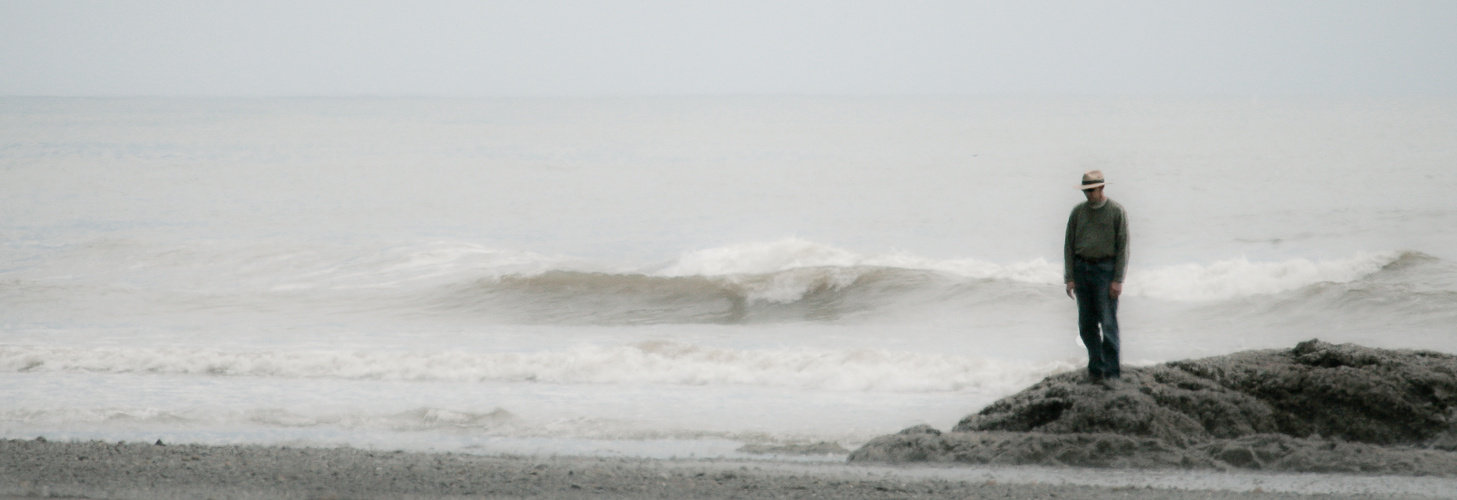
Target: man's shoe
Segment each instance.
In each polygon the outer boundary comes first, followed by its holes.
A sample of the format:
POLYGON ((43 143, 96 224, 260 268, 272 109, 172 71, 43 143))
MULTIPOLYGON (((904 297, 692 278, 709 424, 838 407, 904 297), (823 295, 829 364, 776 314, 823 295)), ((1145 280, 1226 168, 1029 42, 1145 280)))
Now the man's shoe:
POLYGON ((1105 389, 1110 390, 1116 390, 1122 387, 1121 378, 1113 377, 1101 378, 1100 383, 1105 389))

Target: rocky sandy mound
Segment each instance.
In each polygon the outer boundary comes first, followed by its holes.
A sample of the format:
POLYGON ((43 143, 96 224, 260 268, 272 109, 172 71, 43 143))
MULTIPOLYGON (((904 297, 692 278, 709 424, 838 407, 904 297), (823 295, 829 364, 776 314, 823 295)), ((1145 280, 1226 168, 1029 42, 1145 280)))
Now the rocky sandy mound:
POLYGON ((1386 350, 1347 344, 1335 345, 1312 339, 1287 350, 1254 351, 1125 370, 1122 383, 1112 389, 1087 382, 1081 372, 1055 375, 967 417, 947 434, 923 425, 873 440, 849 456, 851 461, 892 462, 912 461, 1136 467, 1232 468, 1292 471, 1357 472, 1457 475, 1457 356, 1430 351, 1386 350))

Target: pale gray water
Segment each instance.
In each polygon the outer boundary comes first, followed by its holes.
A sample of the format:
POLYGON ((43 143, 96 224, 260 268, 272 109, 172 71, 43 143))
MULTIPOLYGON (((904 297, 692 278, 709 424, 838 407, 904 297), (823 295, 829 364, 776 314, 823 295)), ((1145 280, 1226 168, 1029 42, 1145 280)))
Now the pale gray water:
POLYGON ((1148 363, 1255 348, 1288 347, 1304 339, 1457 352, 1457 148, 1457 102, 1445 100, 874 99, 870 98, 763 98, 439 100, 315 99, 0 99, 0 436, 218 442, 289 442, 529 453, 731 456, 741 444, 831 441, 850 448, 871 437, 923 422, 941 427, 1048 374, 1080 366, 1073 307, 1059 286, 1062 231, 1081 171, 1101 167, 1132 219, 1133 263, 1123 306, 1125 362, 1148 363))

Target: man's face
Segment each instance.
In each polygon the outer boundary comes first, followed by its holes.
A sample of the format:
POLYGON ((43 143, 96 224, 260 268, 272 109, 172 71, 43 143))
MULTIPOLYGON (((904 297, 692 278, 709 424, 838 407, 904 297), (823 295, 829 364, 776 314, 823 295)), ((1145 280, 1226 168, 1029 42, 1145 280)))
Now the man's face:
POLYGON ((1089 202, 1097 202, 1101 200, 1103 196, 1103 187, 1100 187, 1092 189, 1087 189, 1083 190, 1086 197, 1089 202))

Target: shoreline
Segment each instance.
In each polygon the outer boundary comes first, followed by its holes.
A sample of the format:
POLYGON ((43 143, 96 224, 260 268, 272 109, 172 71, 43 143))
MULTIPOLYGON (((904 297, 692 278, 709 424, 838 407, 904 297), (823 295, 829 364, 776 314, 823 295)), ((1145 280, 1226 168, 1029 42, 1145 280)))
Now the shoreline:
POLYGON ((1457 478, 1331 474, 1286 474, 1166 470, 1070 468, 1018 466, 875 465, 797 462, 584 457, 580 456, 509 456, 252 445, 210 445, 0 440, 0 499, 48 497, 79 498, 179 498, 250 499, 403 498, 838 498, 848 499, 915 498, 1105 499, 1362 498, 1446 498, 1457 492, 1457 478))

